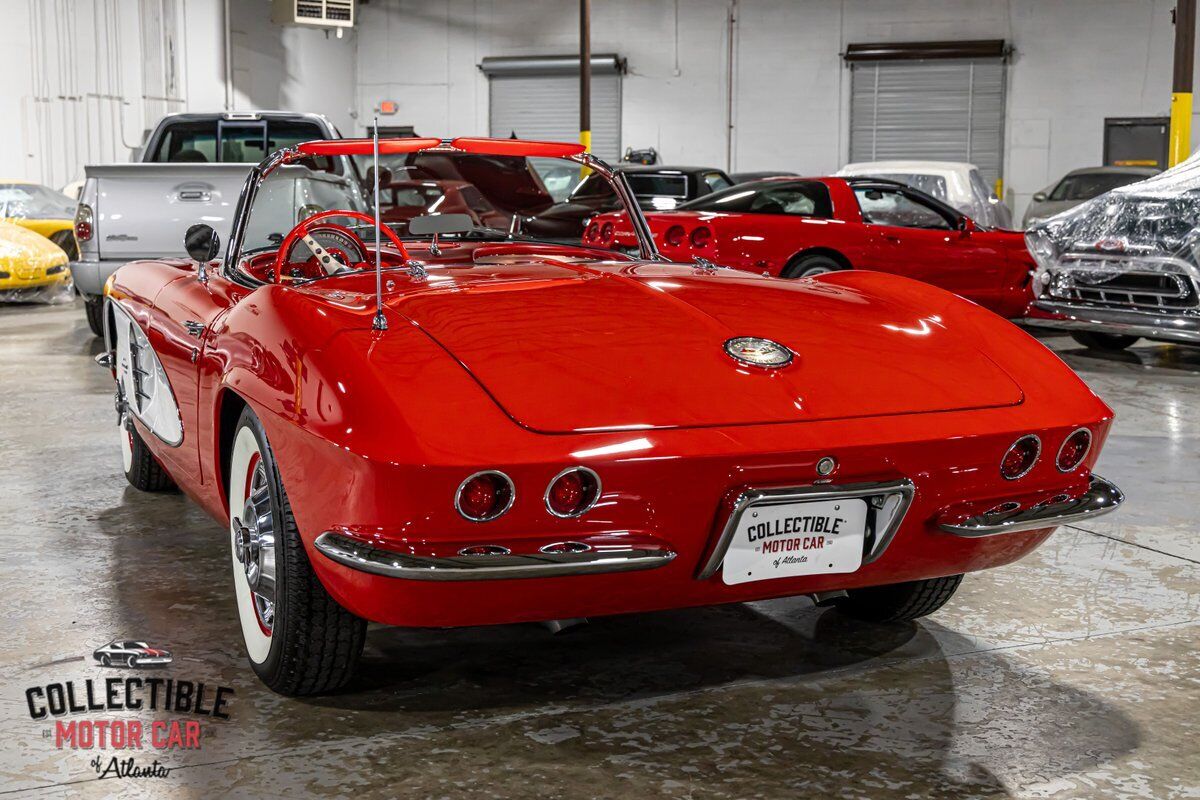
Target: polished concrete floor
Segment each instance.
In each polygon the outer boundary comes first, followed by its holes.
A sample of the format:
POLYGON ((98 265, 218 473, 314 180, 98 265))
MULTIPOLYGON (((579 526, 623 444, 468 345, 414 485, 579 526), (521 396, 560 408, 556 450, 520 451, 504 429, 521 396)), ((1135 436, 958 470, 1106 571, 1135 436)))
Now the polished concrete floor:
MULTIPOLYGON (((556 635, 537 625, 425 633, 381 628, 370 631, 360 680, 343 695, 306 700, 285 700, 262 689, 246 666, 233 610, 223 530, 179 495, 142 496, 120 474, 111 382, 91 361, 97 349, 78 306, 0 308, 0 579, 4 588, 0 668, 0 796, 199 796, 829 798, 1017 797, 1200 797, 1200 349, 1144 344, 1119 357, 1090 354, 1063 337, 1047 339, 1117 411, 1117 422, 1098 469, 1128 491, 1127 507, 1093 526, 1063 529, 1031 557, 1010 567, 968 576, 951 606, 918 624, 892 627, 860 626, 799 600, 604 619, 556 635), (98 752, 56 750, 50 724, 29 719, 25 688, 123 674, 91 663, 91 650, 118 637, 146 639, 174 650, 176 662, 164 675, 234 687, 230 721, 205 721, 200 751, 162 755, 168 777, 99 780, 90 763, 98 752)), ((135 753, 139 767, 154 758, 135 753)))

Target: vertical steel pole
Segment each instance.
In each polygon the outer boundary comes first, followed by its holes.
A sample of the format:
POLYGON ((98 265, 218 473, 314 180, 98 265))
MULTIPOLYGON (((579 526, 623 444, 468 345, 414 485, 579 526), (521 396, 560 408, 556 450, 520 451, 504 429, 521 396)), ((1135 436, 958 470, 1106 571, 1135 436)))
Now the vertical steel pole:
POLYGON ((1187 158, 1191 151, 1191 123, 1193 104, 1192 92, 1193 88, 1194 54, 1196 23, 1196 0, 1178 0, 1174 12, 1175 34, 1174 58, 1169 141, 1169 166, 1174 166, 1187 158))
POLYGON ((373 130, 374 202, 375 209, 374 220, 376 296, 376 312, 373 322, 373 328, 380 331, 388 329, 387 321, 383 311, 382 288, 381 244, 380 176, 378 115, 374 116, 373 130))
POLYGON ((591 152, 591 116, 590 112, 591 92, 591 54, 590 31, 590 0, 580 0, 580 141, 587 151, 591 152))

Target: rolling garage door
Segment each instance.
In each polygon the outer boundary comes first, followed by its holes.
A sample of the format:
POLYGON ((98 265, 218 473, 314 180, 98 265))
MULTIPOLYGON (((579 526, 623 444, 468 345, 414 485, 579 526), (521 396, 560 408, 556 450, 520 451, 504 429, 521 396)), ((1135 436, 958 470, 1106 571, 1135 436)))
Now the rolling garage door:
MULTIPOLYGON (((576 56, 522 58, 485 58, 479 66, 489 78, 489 127, 491 137, 508 137, 515 133, 518 138, 564 141, 579 141, 579 61, 576 56)), ((624 62, 615 55, 594 55, 592 59, 591 113, 592 117, 592 153, 613 164, 621 159, 621 78, 624 62)))
POLYGON ((939 160, 975 163, 990 186, 1002 175, 1005 99, 1006 60, 1003 42, 966 42, 892 45, 850 45, 845 56, 852 70, 851 90, 849 160, 853 162, 899 159, 939 160))

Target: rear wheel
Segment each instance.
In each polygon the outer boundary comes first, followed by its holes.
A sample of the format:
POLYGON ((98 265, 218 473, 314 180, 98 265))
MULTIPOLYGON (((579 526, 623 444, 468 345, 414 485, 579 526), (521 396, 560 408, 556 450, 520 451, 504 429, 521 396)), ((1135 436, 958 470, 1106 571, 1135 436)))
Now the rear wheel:
POLYGON ((231 555, 237 609, 247 653, 254 671, 269 688, 283 695, 311 695, 337 690, 351 679, 364 644, 366 622, 339 605, 325 590, 310 565, 262 424, 248 408, 241 415, 234 436, 229 468, 229 492, 231 555))
POLYGON ((139 490, 149 492, 162 492, 175 488, 174 482, 151 452, 140 435, 127 411, 121 415, 119 422, 119 432, 121 443, 124 473, 129 483, 139 490))
POLYGON ((840 612, 854 618, 878 623, 910 621, 935 612, 948 602, 960 584, 963 576, 959 575, 882 586, 848 590, 847 596, 838 603, 837 607, 840 612))
POLYGON ((818 254, 813 254, 796 258, 784 271, 784 277, 791 278, 806 278, 837 271, 844 269, 843 265, 831 257, 818 254))
POLYGON ((1124 350, 1137 342, 1140 337, 1128 335, 1110 334, 1088 331, 1073 331, 1070 335, 1078 343, 1088 348, 1113 352, 1124 350))
POLYGON ((85 297, 85 313, 89 327, 96 336, 103 336, 103 298, 95 298, 85 297))

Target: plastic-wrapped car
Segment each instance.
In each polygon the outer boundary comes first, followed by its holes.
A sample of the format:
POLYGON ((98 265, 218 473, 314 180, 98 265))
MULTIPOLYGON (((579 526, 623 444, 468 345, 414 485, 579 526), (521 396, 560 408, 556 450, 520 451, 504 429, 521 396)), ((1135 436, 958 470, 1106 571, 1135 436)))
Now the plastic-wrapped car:
POLYGON ((0 301, 37 302, 67 302, 71 297, 72 284, 67 255, 61 248, 42 236, 24 227, 8 222, 0 221, 0 301))
POLYGON ((42 185, 26 181, 10 180, 0 182, 0 218, 29 229, 49 239, 66 253, 71 260, 77 259, 78 251, 73 232, 73 223, 76 201, 64 194, 42 185))
POLYGON ((1030 323, 1068 330, 1079 343, 1095 349, 1120 350, 1143 338, 1200 345, 1200 153, 1176 167, 1149 179, 1112 190, 1069 211, 1036 224, 1026 232, 1028 247, 1038 264, 1033 283, 1035 299, 1028 313, 1030 323))

